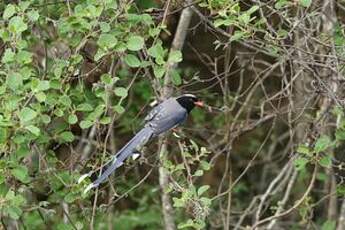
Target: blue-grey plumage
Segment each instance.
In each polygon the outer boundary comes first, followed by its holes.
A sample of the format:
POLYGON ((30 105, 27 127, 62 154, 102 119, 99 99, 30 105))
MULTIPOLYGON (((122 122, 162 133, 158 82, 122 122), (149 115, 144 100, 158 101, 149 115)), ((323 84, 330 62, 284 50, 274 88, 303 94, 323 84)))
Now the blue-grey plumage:
POLYGON ((140 150, 139 148, 140 148, 147 143, 150 139, 153 133, 152 129, 149 127, 145 127, 137 133, 122 149, 120 149, 114 157, 112 161, 104 167, 102 168, 106 168, 99 177, 84 190, 84 194, 85 193, 91 189, 99 186, 102 182, 108 178, 110 174, 123 164, 124 161, 134 153, 140 150))
MULTIPOLYGON (((201 106, 201 102, 197 98, 196 96, 190 94, 186 94, 176 98, 170 98, 158 105, 146 116, 144 128, 139 131, 114 157, 114 158, 110 163, 106 165, 107 169, 98 177, 98 179, 88 186, 84 191, 85 193, 91 189, 96 187, 104 181, 114 171, 123 164, 123 163, 127 158, 141 150, 142 147, 152 138, 177 126, 186 120, 188 113, 193 109, 195 105, 201 106)), ((85 179, 85 176, 82 176, 81 179, 85 179)))
POLYGON ((146 123, 144 127, 151 127, 153 132, 153 135, 156 136, 180 124, 186 119, 188 114, 187 110, 180 105, 176 100, 175 98, 171 98, 166 100, 159 105, 153 111, 154 114, 150 115, 151 113, 145 118, 146 123))

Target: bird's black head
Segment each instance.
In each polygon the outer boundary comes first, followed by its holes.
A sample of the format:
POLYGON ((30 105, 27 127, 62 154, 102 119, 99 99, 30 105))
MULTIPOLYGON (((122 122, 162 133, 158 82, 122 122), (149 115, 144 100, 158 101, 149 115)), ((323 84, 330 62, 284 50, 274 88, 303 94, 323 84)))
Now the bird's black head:
POLYGON ((186 109, 188 113, 196 106, 202 107, 203 106, 203 102, 198 99, 195 95, 191 94, 185 94, 176 98, 176 100, 180 105, 186 109))

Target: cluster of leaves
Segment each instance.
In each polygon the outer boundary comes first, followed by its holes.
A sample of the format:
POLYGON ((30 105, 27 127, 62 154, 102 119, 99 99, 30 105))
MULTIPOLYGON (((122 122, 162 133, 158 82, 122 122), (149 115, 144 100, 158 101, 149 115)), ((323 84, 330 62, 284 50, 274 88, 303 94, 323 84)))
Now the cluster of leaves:
POLYGON ((218 12, 218 18, 214 22, 215 27, 226 26, 234 26, 236 29, 233 35, 230 39, 230 42, 235 41, 242 39, 249 38, 254 32, 259 30, 263 21, 257 20, 257 16, 254 16, 255 12, 260 8, 254 4, 250 9, 246 10, 241 10, 239 3, 235 3, 229 7, 218 12))
MULTIPOLYGON (((338 124, 334 134, 324 135, 326 134, 321 135, 312 145, 306 144, 299 145, 296 151, 298 155, 294 162, 296 169, 305 173, 307 165, 312 164, 317 164, 326 170, 326 171, 338 167, 342 170, 342 162, 335 162, 334 159, 335 159, 334 152, 336 148, 341 147, 345 139, 345 125, 344 114, 342 109, 337 107, 333 110, 333 114, 336 118, 337 116, 338 124)), ((340 194, 344 194, 344 185, 340 184, 337 187, 337 192, 340 194)), ((322 173, 318 173, 318 179, 322 181, 326 181, 326 175, 322 173)))
MULTIPOLYGON (((97 144, 93 155, 103 156, 108 143, 102 143, 106 128, 113 128, 112 123, 116 118, 116 128, 120 127, 127 132, 135 125, 133 119, 141 110, 140 106, 148 101, 157 87, 161 86, 171 64, 182 62, 182 55, 180 51, 169 50, 159 36, 161 32, 167 30, 166 24, 154 18, 155 10, 151 9, 143 11, 139 7, 157 5, 156 1, 137 1, 97 0, 63 1, 52 4, 42 0, 0 2, 0 158, 0 211, 3 224, 18 219, 23 225, 38 229, 52 223, 55 229, 81 229, 86 227, 90 216, 94 215, 97 228, 103 228, 109 220, 104 214, 104 207, 98 205, 94 214, 91 195, 81 196, 85 184, 77 185, 75 180, 80 176, 73 165, 78 159, 89 130, 97 129, 97 144), (69 221, 62 224, 63 204, 69 205, 69 221), (130 100, 134 93, 136 100, 130 100), (117 120, 125 111, 126 115, 117 120), (92 69, 85 68, 89 63, 92 69), (95 71, 96 78, 91 79, 95 71)), ((202 177, 211 167, 207 150, 191 141, 186 144, 179 139, 180 151, 177 161, 165 161, 164 165, 171 175, 171 183, 168 189, 173 198, 173 204, 177 212, 178 228, 207 229, 207 218, 213 209, 217 208, 210 195, 215 191, 209 185, 200 183, 202 177)), ((218 0, 197 1, 200 6, 212 14, 204 20, 211 20, 215 29, 231 28, 227 42, 258 42, 260 49, 267 50, 271 57, 279 57, 278 53, 283 51, 279 45, 284 39, 291 38, 288 23, 283 26, 274 24, 277 33, 271 33, 266 27, 266 19, 262 18, 264 7, 258 4, 248 5, 238 1, 218 0)), ((127 196, 127 204, 116 206, 115 217, 111 223, 123 229, 146 228, 160 228, 162 224, 160 200, 156 184, 144 183, 137 194, 133 191, 127 196)), ((333 150, 345 140, 345 124, 342 109, 337 109, 333 114, 337 119, 337 128, 334 135, 322 135, 312 143, 298 146, 295 165, 300 175, 307 174, 309 165, 318 163, 325 171, 333 167, 333 150)), ((306 11, 312 6, 312 0, 277 0, 272 5, 272 9, 292 21, 296 8, 306 11)), ((204 114, 193 111, 194 122, 215 129, 215 135, 222 135, 227 118, 222 111, 211 120, 204 114)), ((250 193, 259 187, 242 180, 231 191, 240 201, 238 206, 245 207, 243 192, 250 193)), ((333 39, 336 51, 340 56, 344 56, 344 28, 339 25, 336 29, 333 39)), ((116 192, 123 194, 130 190, 139 181, 126 178, 121 183, 117 183, 116 192)), ((314 200, 307 198, 299 209, 302 219, 307 219, 314 200)), ((259 138, 254 138, 240 150, 251 154, 261 146, 259 138)), ((179 86, 185 82, 179 69, 173 69, 169 74, 174 85, 179 86)), ((207 96, 216 108, 224 106, 220 96, 207 96)), ((243 169, 243 155, 234 157, 242 166, 235 166, 234 174, 243 169)), ((325 221, 322 229, 334 229, 335 222, 325 221)), ((234 108, 240 106, 242 98, 233 98, 234 108)), ((326 175, 318 172, 318 180, 326 180, 326 175)), ((245 119, 253 117, 249 108, 245 119)), ((116 135, 120 140, 115 141, 127 141, 122 135, 116 135)), ((344 195, 344 188, 339 186, 337 191, 344 195)), ((91 167, 95 167, 97 159, 92 159, 91 167)), ((224 43, 218 41, 217 45, 213 49, 224 43)), ((262 129, 257 129, 262 137, 262 129)), ((249 75, 245 80, 251 80, 249 75)))
MULTIPOLYGON (((140 13, 137 8, 129 3, 119 3, 115 0, 86 0, 64 4, 47 4, 43 1, 29 0, 6 4, 0 3, 1 14, 0 43, 4 48, 0 64, 0 104, 2 108, 0 112, 0 153, 4 154, 0 162, 1 175, 0 179, 1 211, 2 216, 17 220, 21 218, 24 225, 40 227, 49 221, 60 222, 59 216, 50 214, 56 213, 61 202, 74 205, 78 202, 90 202, 80 194, 84 188, 76 183, 79 173, 63 161, 64 157, 59 152, 60 145, 73 147, 81 134, 93 126, 102 127, 108 126, 115 117, 125 112, 124 103, 130 92, 133 80, 143 68, 152 69, 153 75, 159 82, 165 74, 168 65, 182 61, 181 51, 171 51, 169 56, 158 35, 165 26, 160 24, 157 25, 149 14, 140 13), (111 61, 111 67, 103 71, 91 85, 87 83, 88 72, 83 69, 87 60, 83 48, 89 44, 94 44, 96 49, 91 58, 98 65, 111 61), (28 191, 46 196, 44 203, 37 204, 35 197, 28 195, 28 191)), ((146 78, 141 81, 133 91, 146 99, 151 96, 150 89, 150 80, 146 78), (144 87, 146 92, 141 93, 144 87)), ((171 76, 173 84, 179 85, 183 82, 178 70, 173 70, 171 76)), ((120 214, 121 219, 133 217, 133 212, 120 214)), ((82 228, 85 223, 76 220, 73 227, 82 228)), ((71 228, 69 224, 57 225, 57 228, 71 228)), ((77 220, 80 211, 73 212, 77 220)), ((127 126, 132 124, 127 122, 127 126)))
POLYGON ((334 144, 329 137, 325 135, 323 135, 318 138, 315 143, 314 147, 312 148, 306 145, 301 145, 297 148, 297 152, 301 154, 295 160, 295 165, 298 171, 299 170, 304 170, 306 166, 309 162, 313 163, 317 163, 324 167, 328 168, 331 167, 331 155, 329 151, 326 150, 329 150, 334 144))
POLYGON ((210 152, 207 151, 205 147, 199 147, 194 141, 190 140, 190 144, 181 145, 181 154, 184 162, 178 164, 174 164, 170 161, 166 161, 165 166, 174 178, 178 178, 175 183, 171 183, 169 190, 173 195, 173 206, 188 214, 183 214, 178 226, 179 229, 189 228, 202 229, 206 227, 206 223, 205 221, 211 207, 211 198, 207 196, 206 192, 211 187, 208 185, 195 186, 195 182, 207 171, 211 169, 211 164, 206 160, 210 152), (190 219, 185 217, 189 215, 190 219))

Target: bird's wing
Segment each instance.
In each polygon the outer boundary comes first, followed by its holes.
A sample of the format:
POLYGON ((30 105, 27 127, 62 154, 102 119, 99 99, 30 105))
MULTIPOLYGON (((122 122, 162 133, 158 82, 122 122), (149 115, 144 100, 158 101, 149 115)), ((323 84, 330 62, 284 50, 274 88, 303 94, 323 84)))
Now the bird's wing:
POLYGON ((162 106, 159 111, 146 125, 146 126, 150 126, 152 128, 155 135, 158 135, 170 129, 175 127, 180 124, 186 119, 187 115, 187 111, 179 105, 176 101, 177 100, 166 100, 162 106))
POLYGON ((162 105, 163 103, 156 105, 147 115, 144 119, 145 122, 148 122, 152 120, 159 112, 162 108, 162 105))

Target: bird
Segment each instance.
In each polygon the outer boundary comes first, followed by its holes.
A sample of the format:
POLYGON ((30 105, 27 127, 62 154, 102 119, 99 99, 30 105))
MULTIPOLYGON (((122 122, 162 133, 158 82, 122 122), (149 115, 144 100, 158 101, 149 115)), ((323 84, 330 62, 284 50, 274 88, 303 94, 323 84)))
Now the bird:
MULTIPOLYGON (((171 129, 175 128, 185 121, 189 113, 193 110, 195 106, 199 107, 203 107, 204 103, 196 96, 192 94, 184 94, 177 97, 170 97, 154 107, 144 119, 144 126, 127 144, 123 146, 101 170, 101 174, 95 181, 88 185, 84 191, 85 194, 90 190, 99 186, 103 182, 119 167, 124 164, 124 161, 131 156, 135 159, 140 156, 140 150, 153 138, 171 129)), ((81 176, 78 181, 79 184, 87 177, 91 176, 92 171, 81 176)))

